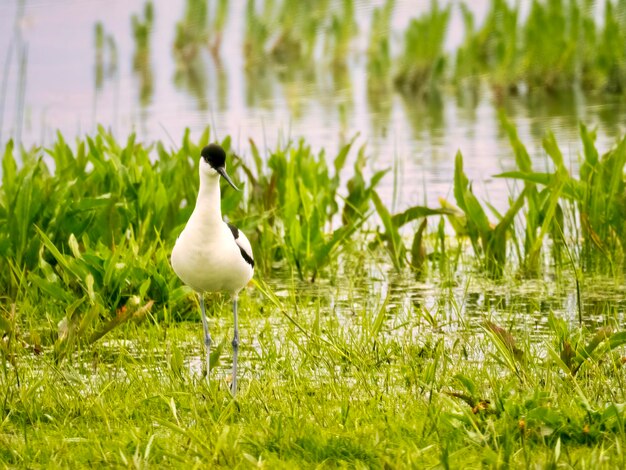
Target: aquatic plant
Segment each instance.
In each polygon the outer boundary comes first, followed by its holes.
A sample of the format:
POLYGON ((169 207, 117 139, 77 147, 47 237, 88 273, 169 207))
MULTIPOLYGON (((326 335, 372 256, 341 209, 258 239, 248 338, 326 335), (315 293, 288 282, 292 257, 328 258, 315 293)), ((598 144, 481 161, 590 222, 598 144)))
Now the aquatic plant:
POLYGON ((210 27, 212 38, 210 41, 209 48, 215 58, 219 55, 219 50, 222 42, 223 32, 228 18, 229 6, 228 0, 217 0, 210 22, 210 27))
POLYGON ((145 105, 150 101, 153 90, 153 79, 152 68, 150 62, 150 38, 152 30, 154 17, 154 8, 152 2, 148 1, 144 6, 143 19, 140 19, 138 15, 133 15, 131 19, 131 24, 135 41, 135 52, 133 58, 133 69, 139 75, 140 81, 140 104, 145 105))
POLYGON ((367 51, 367 74, 368 92, 375 96, 380 92, 385 91, 389 87, 392 67, 392 62, 390 44, 391 18, 395 4, 395 0, 386 0, 383 6, 375 8, 372 14, 372 25, 370 29, 368 46, 367 51))
POLYGON ((269 18, 273 1, 264 2, 263 5, 264 8, 262 13, 257 13, 255 0, 247 0, 246 7, 246 23, 244 46, 244 56, 246 59, 246 65, 249 69, 251 65, 262 63, 264 55, 264 50, 265 44, 269 36, 269 30, 266 24, 261 18, 269 18))
POLYGON ((585 38, 579 37, 583 31, 580 25, 581 12, 577 1, 568 1, 567 6, 563 0, 549 0, 542 2, 534 0, 531 7, 529 15, 524 25, 523 50, 521 62, 521 71, 524 80, 530 88, 539 88, 550 92, 561 89, 567 89, 582 81, 579 71, 589 68, 584 64, 579 64, 579 59, 588 57, 587 47, 593 50, 594 44, 593 31, 589 31, 591 37, 585 38))
POLYGON ((454 79, 457 85, 463 86, 461 82, 469 80, 476 82, 483 71, 482 60, 481 56, 482 52, 481 38, 476 34, 475 27, 475 19, 472 11, 464 1, 459 4, 464 26, 464 40, 457 50, 455 56, 454 79))
MULTIPOLYGON (((0 276, 3 290, 13 298, 26 295, 26 289, 34 288, 48 315, 65 318, 63 331, 59 330, 57 352, 61 357, 78 345, 99 337, 122 322, 124 309, 133 312, 154 301, 162 305, 181 287, 172 284, 167 252, 157 234, 168 236, 184 221, 178 216, 182 200, 194 200, 188 189, 194 186, 193 170, 187 160, 168 153, 160 146, 161 157, 157 166, 152 164, 145 149, 130 137, 125 148, 119 146, 110 134, 101 129, 96 137, 79 142, 75 151, 60 136, 45 160, 38 150, 21 153, 21 166, 17 166, 11 142, 5 149, 2 166, 0 255, 7 267, 0 276), (166 192, 168 183, 176 187, 166 192), (126 304, 136 298, 132 307, 126 304), (179 172, 181 164, 188 168, 179 172)), ((191 151, 187 140, 184 152, 191 151)))
POLYGON ((135 52, 133 60, 133 68, 136 70, 140 70, 147 67, 149 62, 150 44, 150 39, 154 18, 154 7, 151 1, 148 1, 144 6, 143 15, 143 19, 136 15, 131 16, 131 24, 135 41, 135 52))
POLYGON ((545 186, 551 192, 560 194, 562 198, 575 204, 577 223, 583 240, 581 260, 588 269, 598 267, 611 270, 622 260, 625 247, 623 242, 626 228, 624 222, 626 202, 624 193, 625 183, 622 175, 626 164, 626 141, 623 137, 616 146, 601 156, 595 145, 596 134, 581 123, 580 134, 583 150, 579 178, 574 177, 566 167, 554 136, 549 133, 543 143, 545 150, 552 160, 555 168, 554 173, 542 173, 525 170, 502 173, 501 177, 514 178, 545 186))
MULTIPOLYGON (((41 227, 61 252, 66 252, 71 234, 80 241, 85 233, 92 240, 113 248, 130 233, 140 241, 152 236, 155 230, 167 236, 189 215, 191 208, 180 210, 181 201, 194 201, 193 189, 196 185, 193 168, 183 155, 199 153, 199 149, 185 137, 180 153, 168 153, 160 143, 156 149, 159 155, 158 163, 153 165, 146 148, 135 142, 134 134, 130 136, 125 146, 120 146, 111 134, 100 128, 98 135, 78 142, 74 151, 59 133, 55 146, 48 150, 45 159, 42 151, 38 149, 20 152, 21 165, 17 163, 12 142, 6 146, 2 162, 2 186, 3 222, 1 255, 11 260, 21 269, 32 270, 38 266, 42 243, 34 228, 41 227)), ((206 142, 207 132, 199 142, 206 142)))
MULTIPOLYGON (((564 227, 563 212, 560 200, 563 187, 564 173, 563 158, 552 134, 548 133, 544 141, 544 147, 557 164, 560 177, 556 178, 553 183, 539 191, 534 182, 524 181, 524 194, 526 198, 523 252, 521 256, 523 261, 523 270, 526 275, 537 276, 540 272, 540 254, 544 244, 544 236, 550 235, 552 243, 554 260, 561 260, 561 255, 560 251, 563 246, 564 236, 564 227)), ((533 172, 531 159, 526 148, 519 138, 515 126, 501 113, 501 122, 509 137, 519 171, 528 174, 533 172)))
POLYGON ((374 195, 376 186, 388 172, 388 169, 376 171, 369 178, 364 172, 367 166, 368 158, 366 155, 366 147, 362 146, 359 150, 356 157, 353 168, 354 173, 346 185, 348 193, 344 200, 344 206, 342 212, 342 224, 348 225, 367 216, 371 208, 372 197, 378 197, 374 195))
POLYGON ((513 92, 517 90, 520 78, 519 63, 519 42, 518 5, 511 5, 505 0, 492 0, 485 22, 478 31, 474 31, 471 13, 467 7, 463 7, 463 14, 466 27, 464 43, 457 52, 456 62, 457 66, 456 73, 457 79, 473 76, 477 73, 487 74, 487 78, 498 97, 507 92, 513 92))
MULTIPOLYGON (((486 273, 497 278, 502 275, 507 259, 507 238, 513 233, 515 218, 524 205, 525 190, 518 196, 513 201, 504 215, 496 213, 498 223, 491 223, 485 211, 474 194, 469 181, 463 170, 463 158, 460 150, 455 157, 454 188, 454 194, 457 205, 463 213, 463 215, 452 213, 446 215, 458 235, 468 235, 474 251, 480 258, 482 267, 486 273)), ((451 205, 442 199, 442 205, 447 208, 451 205)))
MULTIPOLYGON (((288 0, 263 2, 261 10, 258 9, 254 0, 248 0, 246 10, 246 32, 244 46, 244 53, 248 67, 261 65, 268 59, 278 64, 299 63, 305 63, 311 58, 318 39, 318 32, 326 22, 330 3, 326 0, 319 2, 288 0)), ((340 34, 335 39, 342 35, 343 27, 339 27, 334 33, 340 34)))
POLYGON ((334 174, 330 176, 324 152, 316 156, 304 142, 300 141, 297 146, 284 148, 272 153, 268 161, 268 167, 273 171, 277 197, 277 220, 284 230, 286 255, 292 260, 300 277, 315 280, 320 270, 334 258, 333 254, 365 220, 364 215, 350 217, 345 224, 329 232, 333 217, 338 213, 337 192, 339 185, 339 176, 353 143, 346 144, 333 160, 334 174))
POLYGON ((426 217, 435 215, 456 214, 449 208, 431 208, 424 206, 413 206, 398 214, 391 215, 376 192, 372 190, 372 200, 384 227, 384 232, 377 232, 377 240, 371 245, 375 248, 380 242, 384 242, 390 260, 393 266, 399 271, 408 264, 407 251, 403 235, 400 230, 404 225, 418 219, 423 219, 413 237, 410 252, 411 256, 410 265, 418 274, 422 270, 425 259, 424 249, 422 244, 424 232, 426 225, 426 217))
POLYGON ((626 89, 626 45, 626 3, 622 0, 617 0, 615 4, 610 0, 605 2, 604 29, 599 35, 599 45, 594 56, 597 62, 591 66, 600 70, 600 82, 603 89, 611 93, 623 93, 626 89))
POLYGON ((398 61, 398 70, 394 78, 395 83, 399 90, 406 93, 428 93, 429 89, 436 87, 443 76, 445 60, 443 49, 447 30, 451 7, 440 8, 438 0, 431 0, 431 10, 419 18, 411 20, 405 32, 403 52, 398 61))
POLYGON ((485 23, 476 31, 472 11, 464 4, 460 4, 465 25, 465 39, 457 51, 454 76, 457 83, 463 80, 483 76, 489 81, 500 100, 505 94, 519 92, 522 84, 527 90, 554 93, 572 89, 601 90, 613 93, 621 93, 623 89, 624 37, 623 2, 606 0, 604 8, 604 21, 597 23, 592 12, 594 5, 590 0, 533 0, 528 16, 520 23, 518 6, 502 0, 492 0, 485 23))
POLYGON ((173 45, 173 50, 178 62, 184 62, 194 59, 198 54, 200 49, 208 44, 209 37, 208 24, 208 2, 201 0, 186 0, 183 18, 176 24, 176 33, 173 45))
POLYGON ((357 26, 355 18, 355 11, 354 0, 342 0, 341 7, 337 12, 333 12, 330 16, 328 31, 325 46, 328 56, 332 57, 332 62, 333 66, 345 66, 345 62, 350 50, 350 43, 357 31, 357 26))
POLYGON ((208 2, 201 0, 186 0, 183 17, 177 22, 173 50, 180 69, 185 62, 197 60, 200 53, 204 48, 208 49, 216 60, 219 60, 219 51, 221 44, 223 32, 228 15, 228 0, 219 0, 215 2, 208 2))

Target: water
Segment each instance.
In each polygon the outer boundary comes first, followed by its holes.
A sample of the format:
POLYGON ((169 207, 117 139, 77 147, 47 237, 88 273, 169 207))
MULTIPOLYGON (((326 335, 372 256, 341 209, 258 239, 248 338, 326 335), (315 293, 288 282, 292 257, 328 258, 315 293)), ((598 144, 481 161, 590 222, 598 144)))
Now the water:
MULTIPOLYGON (((354 38, 348 69, 339 72, 324 64, 321 52, 311 73, 267 67, 255 76, 247 72, 242 51, 245 23, 245 2, 231 2, 218 58, 203 49, 193 67, 178 72, 173 50, 176 23, 184 16, 184 0, 154 2, 155 15, 146 74, 132 69, 135 46, 130 17, 143 12, 143 2, 90 0, 26 1, 11 0, 0 3, 0 60, 6 64, 6 98, 2 112, 0 143, 12 137, 26 144, 50 145, 57 129, 69 136, 94 132, 97 123, 111 128, 121 139, 133 130, 143 139, 178 140, 187 126, 195 137, 207 126, 212 126, 220 138, 232 134, 236 149, 245 156, 249 137, 269 148, 289 138, 303 137, 315 147, 333 150, 359 132, 359 143, 367 143, 373 168, 399 167, 398 194, 393 198, 394 181, 391 173, 381 184, 382 197, 398 211, 414 204, 438 205, 438 197, 451 198, 453 157, 459 148, 465 156, 465 168, 478 195, 503 209, 512 188, 490 176, 515 166, 507 138, 498 125, 497 110, 490 92, 474 94, 462 91, 444 93, 439 102, 431 103, 393 93, 372 96, 367 93, 364 53, 372 10, 383 2, 356 1, 356 15, 360 33, 354 38), (110 59, 105 47, 103 76, 96 78, 95 24, 101 21, 105 35, 114 38, 117 58, 115 70, 110 70, 110 59)), ((552 129, 571 160, 576 161, 579 121, 598 126, 601 148, 607 148, 622 130, 626 111, 617 98, 591 98, 572 94, 559 98, 512 98, 504 104, 540 169, 548 162, 539 144, 545 130, 552 129)), ((429 9, 430 1, 398 1, 392 21, 396 46, 409 19, 429 9)), ((452 52, 463 36, 461 17, 455 7, 445 48, 452 52)), ((489 0, 472 2, 478 25, 487 12, 489 0)))

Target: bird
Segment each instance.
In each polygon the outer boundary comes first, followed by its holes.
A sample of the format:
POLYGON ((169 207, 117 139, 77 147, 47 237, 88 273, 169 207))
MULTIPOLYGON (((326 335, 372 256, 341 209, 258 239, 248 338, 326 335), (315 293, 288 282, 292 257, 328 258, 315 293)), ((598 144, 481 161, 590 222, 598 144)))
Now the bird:
POLYGON ((185 226, 176 241, 171 254, 171 264, 174 271, 181 281, 196 291, 199 299, 204 336, 207 381, 210 373, 210 352, 212 340, 209 331, 203 294, 214 292, 225 292, 231 295, 234 324, 234 334, 232 342, 233 356, 231 391, 234 397, 237 390, 237 367, 239 344, 238 315, 238 297, 240 292, 252 279, 254 272, 254 260, 251 244, 243 232, 233 225, 226 222, 222 219, 221 204, 220 177, 225 179, 233 189, 240 191, 226 172, 226 153, 220 145, 212 143, 202 148, 199 164, 199 188, 195 207, 185 226))

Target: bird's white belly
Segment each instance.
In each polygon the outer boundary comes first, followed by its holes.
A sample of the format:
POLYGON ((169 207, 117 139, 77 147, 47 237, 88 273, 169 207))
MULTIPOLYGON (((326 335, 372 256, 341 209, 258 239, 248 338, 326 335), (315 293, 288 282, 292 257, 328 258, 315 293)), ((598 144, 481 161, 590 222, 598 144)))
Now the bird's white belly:
POLYGON ((176 243, 172 253, 171 261, 173 269, 183 282, 199 292, 224 291, 235 293, 242 289, 251 280, 253 273, 253 269, 243 258, 239 249, 229 231, 227 237, 217 237, 218 240, 211 242, 196 239, 184 230, 176 243))

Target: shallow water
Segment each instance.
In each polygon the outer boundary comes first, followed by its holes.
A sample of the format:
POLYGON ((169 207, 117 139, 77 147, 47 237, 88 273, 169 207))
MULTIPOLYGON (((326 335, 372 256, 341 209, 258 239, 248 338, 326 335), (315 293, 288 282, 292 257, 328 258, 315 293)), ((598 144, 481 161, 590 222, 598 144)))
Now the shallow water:
MULTIPOLYGON (((359 343, 370 336, 369 329, 382 308, 385 313, 382 328, 371 341, 384 339, 384 344, 403 344, 430 348, 432 341, 442 341, 451 349, 458 340, 473 345, 467 353, 470 361, 483 362, 485 351, 476 345, 485 337, 485 324, 489 321, 510 331, 520 349, 534 348, 542 350, 558 341, 558 336, 548 325, 550 315, 564 319, 575 329, 578 325, 578 309, 575 284, 571 273, 563 272, 558 281, 548 279, 492 281, 468 272, 457 284, 431 277, 426 281, 418 281, 407 275, 387 272, 385 278, 372 275, 380 266, 370 265, 370 271, 360 278, 355 276, 339 276, 333 281, 321 280, 313 284, 292 278, 288 273, 272 278, 268 283, 292 319, 304 326, 307 333, 300 331, 257 290, 249 289, 241 295, 239 324, 241 337, 239 361, 240 375, 245 378, 263 376, 263 357, 277 352, 290 357, 300 357, 299 346, 309 341, 308 335, 318 336, 333 343, 343 344, 359 343)), ((623 283, 613 278, 594 277, 586 279, 581 292, 583 324, 591 333, 607 325, 615 331, 625 322, 626 288, 623 283)), ((234 329, 229 300, 224 297, 208 296, 209 324, 215 347, 223 346, 219 362, 212 373, 212 380, 231 380, 232 350, 230 341, 234 329)), ((115 363, 123 353, 139 359, 148 353, 160 367, 171 367, 172 351, 161 347, 173 341, 165 332, 158 350, 139 339, 127 340, 103 340, 103 352, 96 361, 104 363, 115 363)), ((180 366, 185 368, 196 378, 204 375, 204 358, 201 322, 177 322, 175 345, 182 354, 180 366)), ((138 328, 150 328, 146 323, 138 328)))

